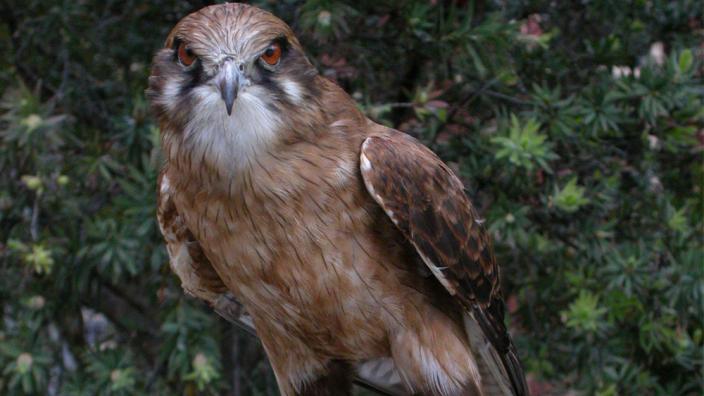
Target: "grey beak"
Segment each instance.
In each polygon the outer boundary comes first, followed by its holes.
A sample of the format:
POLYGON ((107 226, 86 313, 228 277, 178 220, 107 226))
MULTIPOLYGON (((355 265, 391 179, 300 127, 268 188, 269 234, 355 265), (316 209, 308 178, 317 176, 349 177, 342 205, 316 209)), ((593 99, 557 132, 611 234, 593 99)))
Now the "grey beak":
POLYGON ((237 98, 241 77, 236 65, 232 61, 228 61, 223 64, 219 84, 221 96, 225 104, 228 115, 229 117, 231 115, 234 103, 237 98))

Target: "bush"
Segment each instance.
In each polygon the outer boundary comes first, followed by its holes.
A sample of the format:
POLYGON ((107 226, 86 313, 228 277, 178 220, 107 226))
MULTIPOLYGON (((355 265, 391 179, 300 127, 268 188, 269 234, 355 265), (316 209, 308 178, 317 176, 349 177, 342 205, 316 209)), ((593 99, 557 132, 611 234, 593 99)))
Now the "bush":
MULTIPOLYGON (((702 392, 704 282, 703 215, 704 160, 703 7, 699 1, 558 2, 370 1, 293 0, 284 2, 255 1, 291 24, 319 70, 349 91, 371 118, 421 138, 463 176, 468 193, 486 215, 502 267, 511 325, 536 395, 575 390, 597 395, 637 394, 692 395, 702 392)), ((256 340, 233 330, 201 303, 183 296, 175 276, 170 273, 163 244, 155 224, 155 180, 159 165, 158 133, 143 97, 151 58, 177 20, 207 2, 163 0, 148 3, 136 2, 10 0, 3 3, 0 30, 0 140, 0 305, 0 394, 273 394, 276 385, 256 340)))

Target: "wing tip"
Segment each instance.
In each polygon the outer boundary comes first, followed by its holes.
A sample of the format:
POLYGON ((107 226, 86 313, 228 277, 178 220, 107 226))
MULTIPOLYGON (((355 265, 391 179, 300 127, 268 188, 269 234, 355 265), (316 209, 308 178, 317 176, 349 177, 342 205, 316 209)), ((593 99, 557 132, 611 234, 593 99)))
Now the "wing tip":
POLYGON ((493 362, 495 366, 492 370, 492 375, 502 389, 502 394, 514 396, 529 396, 530 392, 526 381, 524 369, 510 334, 500 325, 501 329, 491 328, 482 309, 475 305, 465 318, 466 330, 471 343, 476 346, 485 345, 490 348, 493 352, 480 348, 479 349, 489 365, 493 362))
POLYGON ((502 354, 502 361, 508 373, 509 377, 515 396, 530 396, 529 388, 527 384, 523 367, 520 359, 511 340, 511 345, 508 351, 502 354))

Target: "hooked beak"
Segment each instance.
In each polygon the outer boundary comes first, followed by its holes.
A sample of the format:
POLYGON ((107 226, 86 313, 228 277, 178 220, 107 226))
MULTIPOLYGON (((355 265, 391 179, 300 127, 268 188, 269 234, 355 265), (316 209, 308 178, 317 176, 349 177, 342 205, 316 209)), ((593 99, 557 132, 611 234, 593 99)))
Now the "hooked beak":
POLYGON ((220 90, 221 96, 225 104, 228 115, 229 117, 231 115, 233 106, 238 94, 241 82, 243 81, 243 77, 234 61, 226 61, 223 65, 220 73, 218 86, 220 90))

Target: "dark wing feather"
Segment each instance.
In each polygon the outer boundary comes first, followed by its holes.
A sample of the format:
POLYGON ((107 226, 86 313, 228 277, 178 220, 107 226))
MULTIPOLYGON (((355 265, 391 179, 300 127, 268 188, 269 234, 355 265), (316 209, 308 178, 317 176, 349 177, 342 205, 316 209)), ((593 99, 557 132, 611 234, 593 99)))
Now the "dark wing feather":
POLYGON ((514 395, 528 395, 523 371, 515 349, 504 323, 504 306, 499 287, 499 271, 493 254, 489 236, 470 201, 464 192, 462 183, 444 163, 431 151, 410 136, 390 129, 381 135, 367 138, 362 145, 360 168, 367 189, 401 232, 411 243, 439 281, 468 311, 497 353, 504 371, 509 378, 514 395))

